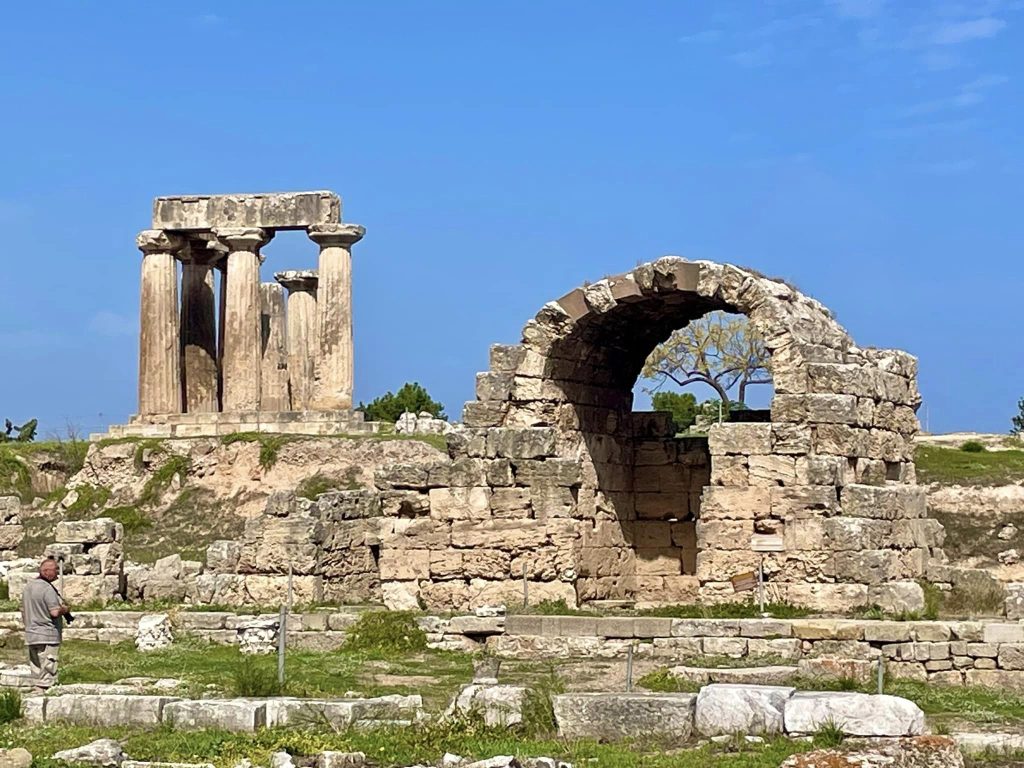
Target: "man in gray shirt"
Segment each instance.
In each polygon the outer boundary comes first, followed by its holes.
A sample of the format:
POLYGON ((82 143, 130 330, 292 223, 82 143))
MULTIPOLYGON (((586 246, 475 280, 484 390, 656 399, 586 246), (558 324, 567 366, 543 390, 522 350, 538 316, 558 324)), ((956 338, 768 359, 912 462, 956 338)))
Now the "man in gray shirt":
POLYGON ((38 578, 30 580, 25 586, 22 598, 22 615, 25 632, 25 641, 29 651, 30 664, 36 681, 33 692, 43 693, 56 682, 59 650, 62 639, 63 617, 70 612, 53 585, 58 577, 58 564, 53 558, 47 558, 40 565, 38 578))

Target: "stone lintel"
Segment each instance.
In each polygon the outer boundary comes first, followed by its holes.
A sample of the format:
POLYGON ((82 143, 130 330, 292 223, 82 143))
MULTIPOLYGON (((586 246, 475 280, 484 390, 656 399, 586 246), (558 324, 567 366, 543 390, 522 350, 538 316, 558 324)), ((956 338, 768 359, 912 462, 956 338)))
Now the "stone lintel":
POLYGON ((276 281, 290 292, 299 291, 315 291, 318 284, 318 270, 287 270, 274 273, 274 277, 276 281))
POLYGON ((221 227, 251 227, 269 229, 304 229, 312 225, 337 224, 341 219, 341 199, 337 194, 327 191, 310 192, 170 196, 154 198, 152 227, 176 231, 207 231, 221 227))

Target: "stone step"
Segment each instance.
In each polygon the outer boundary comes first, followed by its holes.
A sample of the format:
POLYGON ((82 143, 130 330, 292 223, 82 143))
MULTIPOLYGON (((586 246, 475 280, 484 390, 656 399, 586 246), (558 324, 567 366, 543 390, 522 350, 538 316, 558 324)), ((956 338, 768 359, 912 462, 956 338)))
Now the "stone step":
POLYGON ((669 673, 681 681, 704 685, 710 683, 722 683, 768 685, 776 685, 788 682, 798 675, 799 669, 795 666, 764 666, 725 668, 727 667, 714 668, 687 666, 670 667, 669 673))

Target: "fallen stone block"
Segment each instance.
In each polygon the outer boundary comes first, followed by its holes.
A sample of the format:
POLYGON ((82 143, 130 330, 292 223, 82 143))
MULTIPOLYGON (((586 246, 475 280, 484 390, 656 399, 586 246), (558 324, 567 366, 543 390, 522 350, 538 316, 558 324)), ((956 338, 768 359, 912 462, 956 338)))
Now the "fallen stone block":
POLYGON ((363 768, 366 764, 366 758, 365 753, 359 752, 349 752, 325 751, 319 755, 317 759, 316 768, 363 768))
POLYGON ((266 726, 270 728, 274 727, 319 726, 327 725, 336 730, 346 729, 354 723, 354 702, 343 700, 338 701, 289 698, 276 698, 266 700, 266 726))
POLYGON ((889 768, 963 768, 964 760, 955 740, 945 736, 923 736, 915 738, 903 738, 887 742, 879 742, 853 750, 824 749, 794 755, 783 762, 779 768, 809 768, 813 766, 828 766, 832 768, 863 768, 867 766, 885 766, 889 768))
POLYGON ((695 694, 625 693, 574 693, 553 696, 552 702, 559 735, 569 739, 595 739, 601 741, 610 741, 639 737, 673 743, 682 743, 693 734, 695 694))
POLYGON ((123 763, 125 756, 121 744, 111 739, 101 739, 77 748, 60 751, 53 754, 53 760, 66 763, 100 766, 118 766, 123 763))
POLYGON ((4 768, 30 768, 33 758, 31 754, 26 750, 20 747, 11 749, 0 749, 0 765, 4 768))
POLYGON ((212 728, 238 732, 252 732, 266 724, 266 702, 257 700, 178 700, 167 704, 163 713, 163 722, 182 730, 193 730, 212 728))
POLYGON ((480 716, 487 726, 500 727, 519 725, 522 721, 522 711, 526 700, 527 690, 524 686, 506 685, 490 685, 470 684, 463 687, 453 702, 449 712, 480 716))
POLYGON ((167 614, 150 614, 142 617, 139 621, 137 635, 135 639, 136 646, 139 651, 146 652, 169 647, 173 642, 173 637, 170 620, 167 614))
POLYGON ((700 735, 706 737, 739 733, 750 734, 774 734, 783 732, 783 710, 786 702, 794 692, 795 688, 783 686, 721 684, 710 684, 701 689, 696 700, 695 728, 700 735))
POLYGON ((60 543, 71 543, 94 544, 110 543, 121 539, 123 532, 122 525, 109 518, 97 518, 92 520, 62 521, 57 523, 55 533, 55 542, 60 543))
POLYGON ((876 695, 852 692, 800 692, 793 695, 786 703, 784 709, 784 724, 786 732, 793 735, 813 734, 824 724, 831 722, 851 736, 882 737, 914 736, 924 733, 924 714, 916 704, 906 699, 888 695, 876 695))

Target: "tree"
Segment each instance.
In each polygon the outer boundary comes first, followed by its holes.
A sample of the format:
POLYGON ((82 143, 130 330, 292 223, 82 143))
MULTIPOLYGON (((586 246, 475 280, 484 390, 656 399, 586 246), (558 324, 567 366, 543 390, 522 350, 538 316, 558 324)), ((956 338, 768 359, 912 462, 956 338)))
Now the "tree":
POLYGON ((406 382, 395 395, 390 391, 372 401, 368 404, 359 403, 358 410, 362 410, 367 421, 378 421, 394 423, 404 412, 411 412, 416 414, 427 412, 438 418, 447 419, 443 404, 432 399, 426 389, 416 382, 406 382))
POLYGON ((772 383, 768 367, 769 355, 761 338, 750 325, 746 317, 717 311, 708 314, 675 331, 649 355, 642 372, 642 377, 659 381, 656 389, 669 380, 681 387, 696 383, 704 383, 713 388, 722 402, 727 404, 734 399, 728 393, 737 387, 736 403, 745 404, 747 386, 772 383))
POLYGON ((654 410, 668 412, 672 415, 677 431, 684 431, 690 428, 695 422, 698 408, 695 396, 690 393, 679 393, 667 391, 653 393, 652 402, 654 410))
POLYGON ((1018 414, 1011 419, 1012 426, 1011 431, 1011 435, 1018 436, 1024 435, 1024 398, 1021 398, 1018 402, 1018 414))

